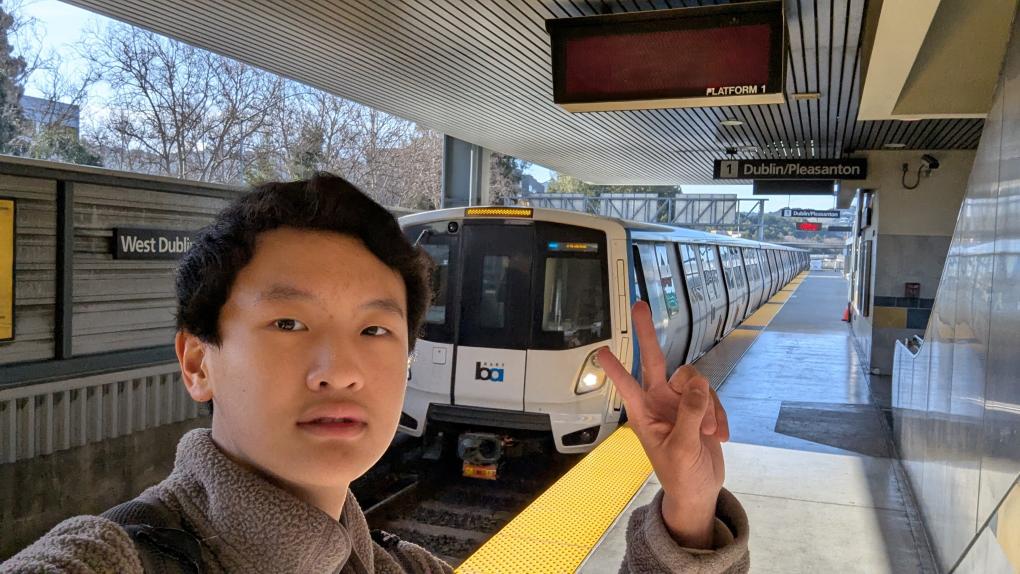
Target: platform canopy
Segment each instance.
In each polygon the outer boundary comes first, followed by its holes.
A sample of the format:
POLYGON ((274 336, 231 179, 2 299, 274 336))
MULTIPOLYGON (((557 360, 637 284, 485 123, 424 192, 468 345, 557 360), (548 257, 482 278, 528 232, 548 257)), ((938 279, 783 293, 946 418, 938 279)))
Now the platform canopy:
POLYGON ((570 114, 553 103, 550 46, 545 19, 715 4, 714 0, 288 0, 71 0, 73 4, 257 66, 465 140, 599 184, 674 184, 711 182, 713 160, 726 157, 726 148, 737 148, 739 158, 777 157, 838 158, 853 152, 892 146, 909 149, 975 149, 982 125, 982 103, 943 102, 933 91, 973 90, 990 102, 1006 39, 1014 1, 989 0, 978 5, 961 0, 922 0, 910 3, 872 0, 785 0, 789 49, 785 104, 570 114), (862 95, 868 103, 868 121, 860 121, 862 95), (864 72, 869 64, 877 79, 866 83, 864 72), (819 99, 795 99, 795 95, 815 92, 819 99), (901 113, 895 108, 900 99, 909 106, 901 113), (987 45, 983 52, 964 43, 987 45), (740 125, 722 125, 723 120, 738 120, 740 125))

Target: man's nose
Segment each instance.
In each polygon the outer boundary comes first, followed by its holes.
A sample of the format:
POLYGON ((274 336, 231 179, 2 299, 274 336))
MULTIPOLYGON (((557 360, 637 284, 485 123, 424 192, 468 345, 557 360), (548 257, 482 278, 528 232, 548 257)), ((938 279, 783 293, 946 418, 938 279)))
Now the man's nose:
POLYGON ((337 390, 341 389, 358 390, 364 386, 365 374, 362 365, 362 358, 356 350, 352 342, 344 340, 324 340, 315 354, 315 363, 308 376, 306 382, 310 389, 314 391, 332 388, 337 390))

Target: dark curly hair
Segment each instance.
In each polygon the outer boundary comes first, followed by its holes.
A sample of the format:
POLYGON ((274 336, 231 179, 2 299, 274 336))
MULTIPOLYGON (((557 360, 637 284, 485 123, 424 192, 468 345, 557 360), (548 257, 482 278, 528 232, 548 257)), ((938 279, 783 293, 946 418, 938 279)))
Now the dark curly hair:
POLYGON ((177 328, 193 334, 203 341, 218 346, 221 342, 218 324, 220 312, 241 269, 250 262, 254 254, 257 235, 281 227, 335 232, 360 239, 371 253, 401 275, 406 286, 409 353, 412 351, 429 302, 428 276, 431 265, 429 256, 406 239, 392 215, 346 180, 328 173, 317 173, 310 180, 267 183, 236 200, 218 214, 212 224, 202 230, 178 267, 176 279, 177 311, 176 318, 177 328))

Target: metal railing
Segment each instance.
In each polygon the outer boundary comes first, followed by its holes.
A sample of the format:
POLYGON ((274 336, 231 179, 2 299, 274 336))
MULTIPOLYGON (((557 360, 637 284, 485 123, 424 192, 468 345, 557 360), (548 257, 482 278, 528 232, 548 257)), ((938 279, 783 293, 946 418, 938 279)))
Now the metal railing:
POLYGON ((178 364, 175 362, 151 367, 0 390, 0 464, 9 463, 126 435, 155 427, 199 417, 199 406, 189 396, 180 380, 178 364))
POLYGON ((628 220, 673 225, 690 228, 735 229, 740 232, 741 227, 756 228, 758 240, 764 240, 764 206, 766 199, 744 199, 733 196, 661 196, 653 194, 609 194, 597 195, 548 193, 527 195, 515 199, 516 203, 543 208, 560 209, 628 220), (757 221, 753 223, 741 222, 741 215, 747 216, 757 211, 757 221), (743 203, 753 204, 746 210, 740 209, 743 203))

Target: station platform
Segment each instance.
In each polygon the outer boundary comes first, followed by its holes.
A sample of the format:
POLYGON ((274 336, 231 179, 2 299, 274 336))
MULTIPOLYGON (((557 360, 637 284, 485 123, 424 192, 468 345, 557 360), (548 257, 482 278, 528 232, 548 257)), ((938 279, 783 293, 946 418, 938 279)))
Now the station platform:
MULTIPOLYGON (((895 458, 890 434, 882 410, 872 403, 868 377, 858 361, 847 325, 841 321, 847 298, 847 284, 839 273, 816 271, 802 273, 696 364, 717 389, 729 418, 731 440, 725 444, 726 486, 741 501, 749 517, 751 569, 753 573, 830 572, 936 572, 900 463, 895 458)), ((457 572, 580 572, 586 574, 617 572, 624 556, 626 527, 631 512, 651 500, 660 487, 632 431, 623 426, 462 565, 457 572)))

